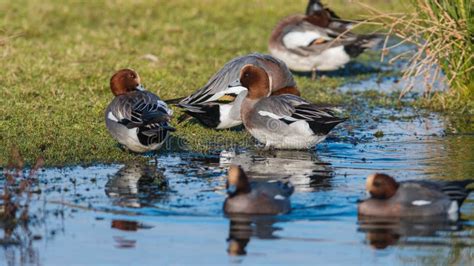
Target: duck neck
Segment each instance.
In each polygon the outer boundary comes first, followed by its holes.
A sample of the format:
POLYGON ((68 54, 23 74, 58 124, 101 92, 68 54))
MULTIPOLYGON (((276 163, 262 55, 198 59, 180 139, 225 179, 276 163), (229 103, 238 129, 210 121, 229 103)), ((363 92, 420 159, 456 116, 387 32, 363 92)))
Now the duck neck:
POLYGON ((288 86, 283 88, 277 90, 277 91, 272 92, 272 94, 270 95, 275 96, 285 94, 292 94, 298 96, 300 96, 300 92, 299 91, 296 87, 292 86, 288 86))
POLYGON ((245 126, 247 126, 250 120, 249 119, 250 116, 253 111, 255 104, 261 99, 251 99, 248 97, 246 97, 243 101, 241 107, 241 117, 243 122, 245 126))

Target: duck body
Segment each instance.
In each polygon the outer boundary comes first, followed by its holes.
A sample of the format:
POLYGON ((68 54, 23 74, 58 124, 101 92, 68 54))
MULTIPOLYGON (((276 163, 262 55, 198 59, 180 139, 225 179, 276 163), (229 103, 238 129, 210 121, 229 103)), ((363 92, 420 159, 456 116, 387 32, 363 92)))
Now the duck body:
POLYGON ((173 111, 156 95, 148 91, 145 91, 143 87, 139 82, 139 77, 137 73, 129 69, 124 69, 116 73, 111 80, 111 86, 114 93, 115 97, 105 110, 105 120, 106 126, 109 132, 118 142, 126 147, 131 151, 140 153, 159 149, 167 139, 170 132, 176 130, 169 125, 170 119, 173 111))
POLYGON ((290 212, 291 206, 290 197, 294 189, 289 183, 284 183, 280 181, 267 182, 263 181, 254 181, 250 183, 251 189, 249 193, 237 195, 226 199, 224 205, 224 212, 229 214, 233 213, 248 214, 281 214, 290 212))
MULTIPOLYGON (((242 92, 247 89, 239 85, 238 80, 242 67, 249 64, 259 66, 266 70, 273 79, 272 90, 275 94, 281 93, 300 94, 291 73, 284 62, 269 55, 255 53, 235 58, 230 61, 220 70, 210 78, 206 85, 192 94, 182 99, 170 100, 166 102, 173 103, 177 100, 177 106, 183 109, 186 115, 196 118, 203 125, 211 128, 222 129, 234 127, 242 124, 240 113, 240 106, 243 99, 242 92)), ((179 120, 184 120, 184 116, 179 120)))
POLYGON ((266 148, 290 149, 307 149, 313 147, 318 143, 324 140, 331 129, 346 119, 334 116, 334 111, 330 108, 320 107, 294 95, 280 95, 278 96, 271 96, 257 101, 255 100, 245 99, 242 108, 244 124, 250 133, 260 142, 264 144, 266 148))
POLYGON ((269 40, 269 49, 271 54, 285 62, 290 69, 296 71, 316 71, 314 70, 327 71, 336 70, 342 67, 349 62, 352 58, 357 56, 367 48, 375 46, 380 40, 379 35, 358 35, 348 31, 353 24, 330 16, 336 16, 332 11, 325 9, 309 11, 310 6, 322 5, 318 2, 311 4, 311 1, 306 15, 299 14, 287 17, 280 21, 274 29, 269 40))
POLYGON ((278 181, 250 181, 241 166, 231 165, 229 169, 226 185, 228 196, 224 203, 223 209, 226 214, 248 214, 271 215, 286 213, 291 210, 291 206, 290 197, 294 190, 294 188, 291 183, 278 181))
POLYGON ((106 109, 106 126, 109 132, 118 142, 135 152, 145 152, 159 149, 167 139, 170 131, 175 131, 169 125, 169 120, 171 116, 172 112, 160 98, 152 93, 145 91, 137 91, 122 95, 116 96, 106 109))
POLYGON ((471 190, 465 188, 466 186, 474 182, 474 180, 456 181, 447 182, 421 181, 405 181, 396 183, 397 187, 390 197, 372 197, 360 203, 358 207, 359 215, 379 217, 433 217, 431 216, 446 217, 455 221, 458 217, 459 209, 471 190))
POLYGON ((331 108, 323 107, 311 103, 295 95, 285 94, 272 96, 269 87, 272 81, 265 71, 261 68, 251 65, 247 65, 242 68, 240 78, 241 85, 248 89, 241 106, 241 116, 246 129, 259 141, 264 144, 266 149, 270 148, 289 149, 306 149, 310 148, 324 139, 331 129, 346 119, 334 116, 334 112, 331 108))

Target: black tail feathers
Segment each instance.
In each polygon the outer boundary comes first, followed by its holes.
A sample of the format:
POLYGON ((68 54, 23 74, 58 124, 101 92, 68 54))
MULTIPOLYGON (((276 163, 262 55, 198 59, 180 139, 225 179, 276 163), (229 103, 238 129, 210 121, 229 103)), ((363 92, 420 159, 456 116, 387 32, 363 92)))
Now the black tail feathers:
POLYGON ((185 98, 187 97, 179 97, 181 98, 176 98, 172 99, 164 100, 165 103, 170 104, 178 104, 185 98))

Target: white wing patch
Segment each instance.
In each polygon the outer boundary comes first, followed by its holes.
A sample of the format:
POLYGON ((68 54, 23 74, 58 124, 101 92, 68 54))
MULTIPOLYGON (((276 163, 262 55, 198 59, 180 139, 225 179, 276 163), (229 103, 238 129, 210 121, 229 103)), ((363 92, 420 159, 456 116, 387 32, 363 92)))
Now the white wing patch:
POLYGON ((282 40, 285 47, 289 48, 290 49, 295 49, 299 47, 306 46, 310 45, 314 40, 321 38, 328 39, 327 36, 321 34, 315 31, 306 31, 304 32, 290 32, 285 35, 282 40))
POLYGON ((275 119, 283 119, 283 118, 290 121, 297 121, 299 120, 288 116, 280 116, 275 114, 271 112, 265 111, 258 111, 258 114, 262 116, 266 116, 275 119))
POLYGON ((279 194, 275 196, 274 195, 274 199, 279 200, 284 200, 287 198, 279 194))
POLYGON ((412 205, 419 206, 423 206, 431 204, 431 201, 421 200, 416 200, 412 202, 412 205))
POLYGON ((203 102, 210 102, 215 101, 227 94, 234 94, 238 95, 240 92, 245 91, 248 89, 242 86, 236 86, 234 87, 227 88, 224 90, 220 91, 215 94, 210 98, 203 102))
POLYGON ((107 116, 108 119, 114 121, 114 122, 118 122, 119 121, 114 115, 111 111, 110 111, 107 116))
POLYGON ((279 116, 273 113, 266 111, 258 111, 258 114, 262 116, 266 116, 274 119, 280 119, 284 118, 283 116, 279 116))

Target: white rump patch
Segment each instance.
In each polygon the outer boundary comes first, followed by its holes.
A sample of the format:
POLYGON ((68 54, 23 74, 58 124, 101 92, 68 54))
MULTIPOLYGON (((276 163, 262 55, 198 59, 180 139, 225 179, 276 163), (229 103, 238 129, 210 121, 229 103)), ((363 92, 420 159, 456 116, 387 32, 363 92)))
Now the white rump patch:
POLYGON ((234 104, 233 102, 230 104, 219 104, 219 122, 220 122, 216 128, 221 129, 230 128, 241 124, 243 122, 240 120, 240 116, 235 116, 235 113, 231 112, 233 111, 234 104))
POLYGON ((412 205, 419 206, 423 206, 431 204, 431 201, 421 200, 416 200, 412 202, 412 205))
POLYGON ((340 45, 340 46, 333 47, 322 52, 318 57, 319 66, 316 68, 319 70, 325 71, 326 70, 335 70, 341 67, 350 61, 350 57, 346 52, 344 49, 344 46, 340 45))
POLYGON ((452 202, 449 208, 447 214, 448 212, 448 218, 451 220, 456 221, 459 217, 459 207, 457 201, 452 201, 452 202))
POLYGON ((311 44, 313 41, 322 37, 326 37, 317 32, 313 31, 307 31, 303 32, 290 32, 285 35, 282 40, 285 47, 289 48, 290 49, 295 49, 299 47, 305 47, 311 44))
POLYGON ((113 121, 118 122, 118 120, 111 111, 110 111, 107 116, 108 119, 113 121))
POLYGON ((274 199, 279 200, 284 200, 287 198, 283 196, 278 194, 279 195, 274 196, 274 199))

